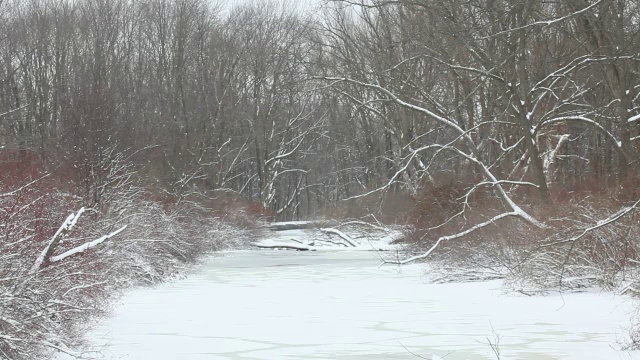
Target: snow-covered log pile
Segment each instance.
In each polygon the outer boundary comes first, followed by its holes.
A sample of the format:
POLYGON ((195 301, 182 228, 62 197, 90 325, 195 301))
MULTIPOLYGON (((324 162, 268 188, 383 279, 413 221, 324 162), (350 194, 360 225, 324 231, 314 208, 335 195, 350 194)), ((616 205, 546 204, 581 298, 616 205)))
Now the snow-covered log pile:
POLYGON ((322 220, 324 221, 304 221, 271 223, 266 228, 261 240, 251 244, 259 248, 310 251, 323 249, 330 250, 353 250, 376 251, 397 250, 399 245, 395 244, 404 237, 405 228, 400 226, 385 226, 356 220, 339 222, 322 220))

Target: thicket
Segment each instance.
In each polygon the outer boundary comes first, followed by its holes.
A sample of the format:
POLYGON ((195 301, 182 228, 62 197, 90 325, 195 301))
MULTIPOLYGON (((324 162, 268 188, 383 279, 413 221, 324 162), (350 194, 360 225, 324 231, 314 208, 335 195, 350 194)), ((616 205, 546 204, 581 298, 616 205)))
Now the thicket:
POLYGON ((38 359, 47 358, 59 351, 76 356, 89 356, 83 350, 84 334, 109 307, 109 303, 124 290, 136 286, 155 284, 184 273, 188 266, 208 254, 225 246, 241 245, 252 237, 256 217, 239 206, 214 206, 212 201, 201 193, 161 194, 139 180, 131 166, 125 166, 107 176, 100 203, 90 208, 91 198, 81 192, 77 172, 73 169, 46 172, 36 158, 26 159, 23 153, 14 159, 4 157, 1 168, 0 192, 0 357, 4 359, 38 359))

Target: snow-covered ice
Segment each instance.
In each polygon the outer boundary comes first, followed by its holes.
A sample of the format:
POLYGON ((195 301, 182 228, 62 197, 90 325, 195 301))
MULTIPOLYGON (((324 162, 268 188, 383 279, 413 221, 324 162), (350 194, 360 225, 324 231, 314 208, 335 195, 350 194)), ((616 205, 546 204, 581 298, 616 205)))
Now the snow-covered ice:
POLYGON ((407 350, 427 358, 460 359, 495 359, 488 343, 498 333, 503 359, 640 359, 640 354, 615 350, 618 340, 624 337, 632 306, 628 300, 605 293, 587 293, 532 297, 503 294, 499 281, 449 284, 426 284, 423 280, 423 268, 416 265, 400 267, 380 266, 376 253, 352 251, 328 252, 241 251, 210 259, 200 270, 185 279, 150 289, 141 289, 127 294, 115 309, 113 316, 102 323, 89 335, 96 347, 103 347, 107 358, 144 360, 217 359, 416 359, 407 350))

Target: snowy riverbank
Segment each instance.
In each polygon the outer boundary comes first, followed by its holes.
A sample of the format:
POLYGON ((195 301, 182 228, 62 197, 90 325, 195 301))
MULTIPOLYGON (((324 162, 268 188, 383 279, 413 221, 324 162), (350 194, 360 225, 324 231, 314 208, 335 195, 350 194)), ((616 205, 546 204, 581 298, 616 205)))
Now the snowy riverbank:
POLYGON ((393 243, 403 238, 402 227, 383 227, 361 222, 347 222, 340 224, 333 224, 329 222, 312 222, 299 221, 291 222, 270 223, 264 237, 251 244, 255 247, 265 249, 282 249, 306 251, 327 250, 390 251, 400 249, 400 245, 393 243))
POLYGON ((442 284, 425 284, 422 267, 415 265, 398 268, 390 266, 379 267, 379 258, 372 252, 348 251, 297 252, 262 250, 230 252, 207 261, 200 270, 184 279, 149 289, 141 289, 125 296, 112 315, 90 334, 93 344, 110 359, 196 359, 416 359, 409 351, 426 358, 465 359, 496 359, 489 342, 496 344, 498 338, 502 359, 640 359, 640 354, 615 350, 618 342, 624 338, 632 309, 631 302, 608 293, 584 293, 533 297, 502 293, 500 281, 442 284))

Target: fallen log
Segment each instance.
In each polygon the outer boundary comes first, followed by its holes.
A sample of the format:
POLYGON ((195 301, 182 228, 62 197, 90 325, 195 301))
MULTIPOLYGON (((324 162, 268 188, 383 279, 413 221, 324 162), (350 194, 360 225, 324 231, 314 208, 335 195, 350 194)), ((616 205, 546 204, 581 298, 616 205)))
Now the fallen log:
POLYGON ((288 250, 305 251, 315 251, 315 249, 307 246, 302 245, 288 244, 263 244, 256 243, 252 244, 252 245, 259 248, 270 249, 284 249, 288 250))

